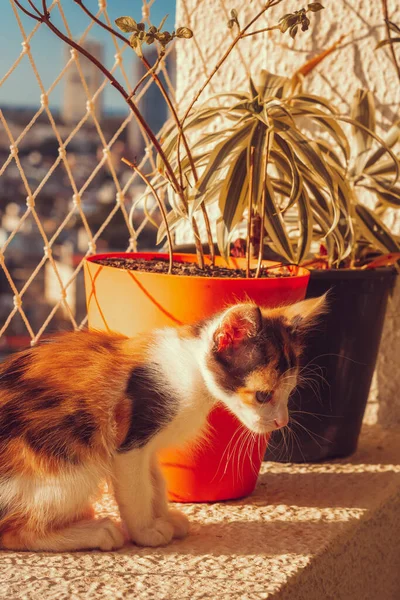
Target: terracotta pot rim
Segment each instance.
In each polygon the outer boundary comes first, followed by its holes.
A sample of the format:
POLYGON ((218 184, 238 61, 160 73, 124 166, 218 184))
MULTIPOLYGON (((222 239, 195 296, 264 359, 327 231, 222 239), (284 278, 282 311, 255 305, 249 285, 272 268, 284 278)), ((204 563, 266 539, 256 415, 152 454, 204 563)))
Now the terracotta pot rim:
MULTIPOLYGON (((133 272, 144 275, 162 277, 170 277, 182 279, 197 280, 210 282, 217 281, 256 282, 259 286, 259 282, 275 281, 283 279, 300 279, 309 277, 310 270, 302 266, 289 265, 298 271, 288 277, 276 277, 253 279, 249 279, 245 277, 232 278, 218 277, 207 278, 194 275, 180 275, 164 273, 157 273, 138 270, 133 272)), ((84 261, 96 264, 96 260, 107 258, 151 258, 156 257, 168 259, 168 253, 150 252, 107 252, 86 257, 84 261)), ((196 262, 196 255, 189 253, 174 253, 174 262, 186 262, 178 259, 182 257, 192 257, 194 262, 196 262)), ((111 265, 99 265, 100 267, 122 271, 127 270, 111 265)), ((267 264, 271 267, 275 265, 280 266, 281 264, 274 261, 267 260, 263 260, 263 264, 267 264)), ((238 259, 232 257, 231 261, 237 261, 238 259)), ((205 255, 206 260, 209 260, 209 256, 205 255)))

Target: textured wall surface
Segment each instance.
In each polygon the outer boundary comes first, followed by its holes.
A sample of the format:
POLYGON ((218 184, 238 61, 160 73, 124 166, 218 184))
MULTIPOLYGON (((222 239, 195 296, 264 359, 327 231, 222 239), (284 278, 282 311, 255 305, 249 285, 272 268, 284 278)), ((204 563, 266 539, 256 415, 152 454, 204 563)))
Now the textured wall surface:
MULTIPOLYGON (((359 87, 368 88, 374 92, 376 101, 378 133, 383 133, 391 123, 400 118, 400 84, 387 49, 375 51, 376 43, 386 36, 380 0, 325 0, 325 10, 311 15, 311 30, 305 33, 300 32, 295 40, 276 31, 242 40, 200 99, 199 103, 213 93, 247 88, 247 73, 256 74, 258 69, 263 68, 281 75, 289 76, 309 58, 328 47, 345 34, 341 48, 326 59, 306 79, 305 86, 308 91, 331 98, 343 113, 348 113, 354 93, 359 87)), ((178 52, 177 85, 178 98, 183 109, 204 80, 206 73, 210 73, 232 39, 233 34, 226 26, 230 9, 236 7, 241 23, 246 23, 265 3, 259 0, 239 4, 225 0, 177 0, 177 23, 190 26, 196 34, 191 44, 185 43, 185 51, 178 52)), ((400 284, 389 306, 373 388, 370 401, 379 403, 377 413, 381 422, 388 425, 400 422, 400 284)), ((257 29, 275 24, 284 13, 301 8, 304 3, 287 0, 273 9, 260 19, 257 29)), ((400 23, 400 4, 394 0, 389 0, 389 13, 393 22, 400 23)), ((390 223, 400 233, 400 215, 391 214, 390 223)), ((181 239, 189 240, 191 234, 183 232, 181 239)))

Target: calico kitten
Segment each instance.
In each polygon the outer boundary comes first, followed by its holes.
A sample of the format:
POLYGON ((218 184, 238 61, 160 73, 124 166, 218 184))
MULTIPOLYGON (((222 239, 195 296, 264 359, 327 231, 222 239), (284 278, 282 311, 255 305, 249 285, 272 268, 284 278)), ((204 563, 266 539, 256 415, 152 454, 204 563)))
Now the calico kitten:
POLYGON ((15 550, 69 551, 96 548, 109 551, 125 544, 122 530, 110 519, 95 520, 91 506, 103 481, 111 480, 121 516, 130 540, 143 546, 159 546, 186 535, 189 526, 185 516, 167 506, 165 484, 155 455, 160 449, 184 443, 201 434, 208 413, 217 401, 222 402, 252 431, 262 434, 284 426, 288 423, 288 397, 295 386, 304 334, 324 308, 324 296, 279 309, 266 310, 249 303, 235 305, 198 325, 164 329, 130 339, 118 334, 95 332, 70 332, 13 356, 0 366, 0 547, 15 550))

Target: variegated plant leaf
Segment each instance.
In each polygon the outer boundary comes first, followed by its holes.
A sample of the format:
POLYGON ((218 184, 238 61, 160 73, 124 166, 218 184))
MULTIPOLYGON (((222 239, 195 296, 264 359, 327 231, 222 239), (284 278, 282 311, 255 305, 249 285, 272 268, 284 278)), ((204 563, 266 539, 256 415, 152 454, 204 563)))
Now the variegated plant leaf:
POLYGON ((292 244, 288 236, 283 218, 280 210, 277 204, 272 184, 269 177, 267 175, 265 182, 266 189, 265 192, 265 228, 276 252, 282 256, 291 263, 295 262, 295 258, 292 244))
POLYGON ((260 204, 265 174, 263 171, 264 165, 263 155, 265 149, 266 135, 267 129, 263 123, 258 123, 251 136, 247 147, 247 168, 250 173, 250 156, 253 148, 253 176, 252 187, 253 205, 256 207, 260 204))
POLYGON ((298 213, 298 221, 299 233, 296 251, 296 262, 301 263, 307 256, 312 242, 313 224, 313 213, 309 196, 305 187, 303 185, 302 188, 301 193, 297 201, 298 213))
MULTIPOLYGON (((353 120, 362 124, 370 131, 375 132, 376 123, 374 99, 373 94, 368 90, 358 89, 353 98, 350 115, 353 120)), ((355 155, 356 161, 360 163, 359 167, 356 170, 357 173, 361 172, 366 159, 365 155, 371 147, 372 143, 372 138, 365 129, 352 126, 353 140, 356 154, 355 155)))
POLYGON ((392 159, 387 159, 385 160, 381 159, 367 168, 365 166, 363 173, 369 176, 374 176, 394 175, 396 171, 394 164, 392 159))
MULTIPOLYGON (((387 134, 383 139, 385 145, 389 148, 393 148, 400 140, 400 119, 392 125, 387 134)), ((371 154, 365 164, 364 170, 369 172, 371 168, 378 166, 380 159, 385 153, 385 149, 382 145, 378 149, 371 154)))
POLYGON ((334 165, 338 168, 344 168, 342 161, 339 157, 335 151, 333 146, 325 140, 321 139, 315 141, 321 153, 323 153, 326 159, 330 165, 334 165))
MULTIPOLYGON (((167 222, 171 233, 181 221, 182 223, 182 215, 178 214, 171 210, 167 215, 167 222)), ((164 221, 162 221, 158 229, 156 243, 157 245, 161 243, 166 236, 166 226, 164 221)))
POLYGON ((396 183, 399 178, 400 174, 400 165, 399 161, 389 145, 379 136, 373 131, 369 129, 364 125, 360 122, 348 117, 341 115, 336 115, 331 117, 326 114, 326 118, 332 118, 343 122, 348 123, 356 128, 360 128, 361 129, 379 143, 384 153, 388 153, 392 160, 394 165, 395 171, 395 175, 392 182, 392 186, 396 183))
POLYGON ((338 114, 338 111, 335 106, 331 104, 328 100, 320 96, 309 94, 305 94, 304 93, 293 96, 291 100, 291 103, 295 108, 299 102, 302 105, 308 105, 308 107, 315 107, 316 104, 319 105, 328 110, 333 114, 338 114))
POLYGON ((216 176, 216 172, 220 169, 224 162, 224 161, 228 159, 232 151, 245 144, 248 137, 254 128, 254 124, 246 123, 227 139, 218 144, 212 152, 211 152, 208 164, 197 184, 197 195, 202 196, 205 192, 208 186, 216 176))
POLYGON ((247 206, 249 182, 247 167, 247 146, 239 154, 234 162, 230 165, 228 173, 221 190, 218 201, 221 215, 228 231, 231 231, 243 217, 243 214, 247 206))
POLYGON ((370 178, 368 182, 361 182, 360 185, 365 188, 375 193, 379 200, 385 204, 396 208, 400 208, 400 185, 392 186, 389 181, 381 178, 370 178))
POLYGON ((357 224, 365 238, 376 248, 380 249, 383 253, 392 252, 396 252, 400 249, 400 245, 384 223, 375 215, 373 211, 364 205, 358 203, 355 208, 357 219, 357 224))
POLYGON ((338 123, 333 119, 331 114, 328 119, 324 112, 315 108, 315 107, 311 110, 308 106, 301 103, 297 103, 296 110, 292 111, 293 116, 302 116, 318 122, 334 139, 342 151, 347 162, 350 157, 350 145, 344 131, 338 123))
POLYGON ((218 217, 216 224, 217 245, 221 255, 227 262, 229 258, 229 246, 230 242, 229 233, 222 217, 218 217))
POLYGON ((292 89, 292 83, 291 78, 279 76, 262 69, 258 74, 257 78, 253 79, 255 89, 257 90, 259 96, 262 101, 272 97, 281 98, 287 95, 288 91, 292 89))
POLYGON ((275 132, 274 140, 277 146, 281 152, 287 159, 291 172, 292 187, 288 205, 286 208, 286 210, 295 204, 299 198, 302 192, 303 184, 302 177, 297 166, 294 152, 290 144, 283 137, 276 133, 275 132))
POLYGON ((320 227, 323 232, 329 253, 330 263, 336 258, 336 263, 340 261, 346 250, 344 240, 339 228, 331 229, 331 218, 328 212, 323 208, 322 204, 311 197, 310 201, 313 212, 313 217, 320 227))

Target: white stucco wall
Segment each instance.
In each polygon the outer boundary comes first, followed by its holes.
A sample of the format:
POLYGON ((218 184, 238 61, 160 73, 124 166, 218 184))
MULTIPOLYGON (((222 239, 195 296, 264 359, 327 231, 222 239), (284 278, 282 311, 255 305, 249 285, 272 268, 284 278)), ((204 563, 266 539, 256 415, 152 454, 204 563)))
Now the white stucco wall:
MULTIPOLYGON (((342 112, 347 113, 354 93, 360 86, 374 91, 376 100, 378 133, 386 129, 390 123, 400 118, 400 85, 388 49, 374 51, 377 42, 385 36, 381 0, 324 0, 325 10, 311 15, 311 30, 305 33, 300 32, 293 42, 289 36, 274 32, 243 40, 213 80, 213 84, 202 95, 200 101, 211 94, 225 90, 246 89, 247 72, 256 73, 257 69, 264 68, 281 75, 290 75, 310 57, 334 43, 343 34, 348 34, 340 50, 331 55, 307 77, 306 89, 334 100, 342 112)), ((177 93, 181 108, 185 107, 205 77, 205 73, 209 73, 231 40, 232 34, 226 26, 229 8, 237 8, 241 23, 245 23, 264 4, 264 0, 238 3, 221 0, 177 0, 177 24, 190 26, 196 34, 194 39, 177 52, 177 93)), ((370 402, 379 402, 378 419, 385 424, 400 424, 400 283, 389 306, 370 402)), ((302 8, 303 2, 288 0, 273 9, 259 21, 257 29, 276 23, 282 14, 302 8)), ((400 4, 395 0, 389 0, 389 12, 393 21, 400 24, 400 4)), ((395 226, 400 233, 400 215, 392 217, 395 226)))

